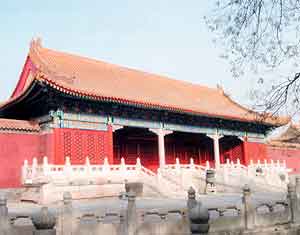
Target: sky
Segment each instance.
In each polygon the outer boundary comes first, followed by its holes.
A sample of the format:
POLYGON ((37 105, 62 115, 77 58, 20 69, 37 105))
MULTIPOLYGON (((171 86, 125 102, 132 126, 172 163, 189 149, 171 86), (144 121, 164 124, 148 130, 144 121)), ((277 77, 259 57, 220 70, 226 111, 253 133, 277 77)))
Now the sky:
POLYGON ((170 1, 166 0, 115 0, 81 1, 77 0, 69 1, 54 0, 48 1, 27 0, 27 1, 8 0, 1 3, 0 12, 0 66, 1 70, 0 89, 0 101, 8 99, 17 83, 29 48, 29 44, 32 38, 38 37, 42 38, 42 45, 45 47, 81 55, 120 65, 195 83, 211 87, 222 86, 226 93, 242 104, 251 104, 249 93, 251 86, 251 79, 247 78, 233 79, 228 62, 219 57, 223 50, 212 42, 213 35, 208 31, 203 19, 204 15, 209 15, 211 7, 209 1, 189 0, 191 1, 174 0, 170 1))

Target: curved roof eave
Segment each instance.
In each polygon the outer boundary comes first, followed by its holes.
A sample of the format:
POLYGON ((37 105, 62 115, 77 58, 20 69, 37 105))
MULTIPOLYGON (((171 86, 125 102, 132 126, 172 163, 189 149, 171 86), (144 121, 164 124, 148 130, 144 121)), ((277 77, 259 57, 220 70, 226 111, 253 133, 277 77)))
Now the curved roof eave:
MULTIPOLYGON (((20 89, 20 92, 13 96, 6 102, 0 104, 0 111, 18 102, 22 101, 30 91, 36 82, 46 84, 60 92, 74 96, 93 100, 97 100, 113 102, 136 106, 145 108, 156 109, 201 116, 252 123, 258 123, 264 125, 276 127, 281 126, 289 122, 291 118, 281 117, 274 117, 269 114, 260 114, 244 107, 234 101, 220 89, 219 90, 201 87, 200 91, 206 91, 223 102, 220 110, 208 107, 210 99, 203 104, 207 106, 196 108, 203 103, 195 101, 186 104, 184 102, 179 105, 175 101, 169 98, 173 96, 166 96, 169 102, 164 102, 164 96, 158 101, 154 95, 152 99, 137 99, 137 96, 123 96, 117 92, 112 91, 108 93, 99 88, 96 93, 93 89, 87 89, 90 87, 72 85, 72 81, 67 79, 74 78, 68 69, 67 74, 60 71, 51 71, 57 67, 52 68, 47 61, 52 57, 40 54, 43 49, 38 41, 32 41, 27 59, 30 58, 33 68, 32 76, 26 80, 26 85, 20 89), (235 112, 226 111, 227 108, 235 110, 235 112)), ((181 93, 190 91, 199 93, 198 86, 187 83, 154 75, 148 74, 153 80, 166 86, 170 85, 172 89, 177 87, 182 89, 181 93)), ((71 61, 66 61, 72 63, 76 63, 72 60, 82 60, 90 66, 99 66, 98 62, 103 66, 113 66, 109 70, 118 69, 129 71, 131 76, 141 76, 143 79, 144 72, 134 70, 107 64, 83 57, 74 56, 72 59, 73 55, 52 51, 60 56, 71 56, 71 61)), ((200 97, 194 94, 190 96, 191 100, 196 99, 200 97)), ((80 82, 86 82, 81 73, 80 82)), ((202 94, 201 99, 207 99, 202 94)), ((128 80, 129 83, 135 80, 128 80)), ((62 65, 57 62, 57 66, 62 65)), ((218 105, 214 107, 220 107, 218 105)))
MULTIPOLYGON (((148 103, 143 103, 139 101, 135 101, 114 97, 100 96, 95 94, 87 93, 83 91, 76 91, 66 88, 60 84, 48 78, 42 73, 37 73, 37 76, 32 80, 30 85, 21 93, 17 96, 12 98, 5 103, 0 106, 0 111, 10 106, 20 102, 28 95, 33 88, 35 84, 39 83, 40 84, 45 84, 53 88, 59 92, 76 97, 79 97, 87 99, 96 101, 113 102, 121 104, 129 105, 146 108, 153 109, 162 110, 193 115, 202 116, 212 118, 218 118, 226 120, 230 120, 251 123, 258 123, 263 125, 272 126, 279 126, 283 123, 274 123, 266 122, 263 120, 249 120, 241 118, 229 116, 224 116, 212 114, 198 112, 191 110, 187 110, 179 108, 173 107, 163 106, 158 104, 148 103)), ((229 97, 226 98, 230 99, 229 97)))

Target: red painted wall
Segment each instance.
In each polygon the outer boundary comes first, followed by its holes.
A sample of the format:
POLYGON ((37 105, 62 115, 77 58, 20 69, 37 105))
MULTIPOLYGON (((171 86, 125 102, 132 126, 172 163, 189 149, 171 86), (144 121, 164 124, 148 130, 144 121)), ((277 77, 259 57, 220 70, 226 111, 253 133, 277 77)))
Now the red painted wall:
POLYGON ((300 149, 289 148, 283 147, 276 147, 268 145, 267 148, 267 155, 269 159, 273 159, 275 161, 280 160, 281 162, 284 160, 286 161, 287 167, 291 169, 293 171, 290 173, 300 173, 300 149))
POLYGON ((231 162, 231 161, 235 163, 236 163, 239 158, 241 164, 245 164, 244 144, 243 143, 240 139, 236 138, 234 138, 224 137, 219 140, 220 150, 220 160, 222 164, 226 163, 227 159, 231 162))
POLYGON ((247 142, 246 140, 244 143, 245 156, 247 164, 249 164, 251 159, 255 162, 259 159, 262 163, 263 162, 265 158, 268 162, 272 159, 275 161, 280 160, 281 162, 284 160, 286 161, 287 167, 291 169, 293 171, 290 173, 300 173, 300 149, 289 148, 283 147, 277 147, 261 143, 247 142))
POLYGON ((38 158, 38 162, 41 163, 44 156, 47 156, 49 164, 50 163, 54 163, 55 149, 54 143, 55 144, 54 138, 53 131, 51 131, 49 132, 40 134, 40 142, 39 147, 40 157, 38 158))
POLYGON ((260 143, 244 141, 244 149, 245 163, 247 166, 250 162, 250 160, 254 160, 252 161, 257 162, 257 160, 263 161, 264 159, 268 159, 267 153, 267 149, 265 144, 264 143, 260 143))
MULTIPOLYGON (((72 164, 84 164, 86 156, 89 156, 91 164, 102 164, 104 157, 108 157, 109 162, 113 164, 113 135, 111 126, 109 126, 107 131, 98 131, 74 129, 55 129, 50 132, 37 134, 31 133, 0 133, 0 188, 12 188, 21 186, 21 168, 26 158, 31 165, 33 157, 38 158, 38 162, 41 163, 43 156, 47 156, 49 163, 60 164, 64 164, 64 160, 66 156, 70 156, 72 164)), ((300 149, 284 148, 275 147, 261 143, 244 141, 242 150, 245 156, 245 164, 247 165, 251 159, 255 162, 266 159, 280 160, 286 160, 287 166, 293 170, 293 173, 300 173, 300 149)), ((166 140, 166 155, 168 161, 168 153, 172 149, 166 140)), ((181 153, 179 146, 177 146, 176 153, 181 153)), ((154 141, 155 146, 157 147, 157 141, 154 141)), ((158 148, 154 148, 156 152, 158 148)), ((212 156, 211 152, 208 156, 212 156)), ((238 144, 239 150, 241 149, 238 144)), ((222 155, 222 147, 221 152, 222 155)))
POLYGON ((44 156, 48 156, 48 162, 54 164, 64 164, 65 156, 70 156, 72 164, 84 164, 86 156, 89 156, 91 164, 98 164, 103 163, 104 157, 108 157, 109 162, 112 163, 113 156, 112 139, 112 130, 110 126, 107 131, 94 131, 74 129, 54 129, 53 131, 45 133, 8 133, 0 132, 0 188, 15 188, 21 186, 21 170, 25 159, 29 160, 29 164, 32 164, 32 160, 35 156, 41 164, 44 156), (71 154, 69 155, 69 150, 71 151, 71 154))
POLYGON ((74 164, 84 164, 86 160, 86 157, 89 157, 90 163, 93 164, 102 164, 105 157, 109 158, 108 159, 109 163, 113 163, 112 131, 110 125, 107 131, 102 131, 86 130, 66 128, 60 128, 54 129, 55 154, 54 161, 55 164, 65 164, 65 157, 70 157, 71 163, 74 164))
POLYGON ((23 164, 26 158, 31 164, 33 157, 37 157, 41 156, 40 142, 40 134, 12 133, 0 133, 0 188, 13 188, 21 186, 21 168, 23 164))

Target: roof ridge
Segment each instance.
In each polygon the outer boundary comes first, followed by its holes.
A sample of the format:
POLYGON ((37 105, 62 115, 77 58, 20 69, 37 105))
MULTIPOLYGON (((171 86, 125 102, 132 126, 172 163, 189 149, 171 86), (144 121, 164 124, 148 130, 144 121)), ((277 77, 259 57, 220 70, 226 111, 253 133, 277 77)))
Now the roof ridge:
POLYGON ((73 83, 75 78, 75 76, 71 76, 67 74, 59 73, 56 71, 50 68, 49 64, 44 60, 42 55, 41 54, 41 50, 43 50, 47 49, 42 46, 42 43, 40 38, 35 39, 37 40, 33 39, 30 44, 29 55, 30 58, 39 71, 43 72, 43 73, 48 75, 52 78, 56 80, 62 80, 67 83, 73 83))
POLYGON ((36 131, 40 131, 40 128, 37 122, 29 120, 12 119, 6 118, 0 118, 0 130, 19 130, 36 131))
POLYGON ((255 111, 250 109, 251 108, 245 107, 246 106, 240 104, 232 99, 229 94, 228 94, 223 91, 223 93, 222 93, 225 98, 229 100, 229 102, 230 102, 235 105, 248 112, 248 113, 257 114, 260 116, 263 114, 260 113, 255 111))

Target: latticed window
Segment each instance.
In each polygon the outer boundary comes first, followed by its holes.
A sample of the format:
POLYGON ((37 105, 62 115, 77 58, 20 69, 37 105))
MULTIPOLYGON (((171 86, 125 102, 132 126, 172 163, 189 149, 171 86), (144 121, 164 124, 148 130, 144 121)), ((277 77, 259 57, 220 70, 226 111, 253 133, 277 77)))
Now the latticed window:
POLYGON ((108 133, 104 131, 93 131, 73 129, 59 129, 59 136, 57 145, 57 149, 62 149, 55 154, 57 154, 56 158, 64 161, 65 157, 70 157, 71 163, 74 164, 84 164, 87 156, 89 159, 91 164, 98 164, 103 163, 105 157, 108 157, 109 146, 109 140, 108 133))
POLYGON ((220 148, 221 158, 223 163, 226 163, 227 160, 232 161, 235 163, 236 163, 238 159, 239 159, 241 163, 244 163, 244 155, 243 142, 240 140, 236 138, 224 138, 224 139, 220 144, 220 148))
POLYGON ((242 144, 237 144, 239 145, 234 146, 231 151, 231 158, 233 162, 237 162, 237 159, 240 159, 240 161, 243 161, 243 149, 242 144))
POLYGON ((71 157, 71 162, 78 163, 76 162, 81 163, 85 161, 85 157, 83 155, 83 148, 86 146, 83 146, 83 140, 82 142, 83 137, 79 131, 76 131, 74 134, 74 145, 71 147, 74 147, 75 151, 75 155, 74 153, 71 157))
POLYGON ((66 156, 71 157, 71 144, 72 146, 71 139, 71 133, 69 130, 68 132, 64 132, 63 135, 63 146, 62 146, 64 150, 63 149, 64 153, 65 158, 66 157, 68 157, 66 156))
POLYGON ((95 148, 96 143, 94 143, 98 140, 95 140, 95 136, 91 134, 88 134, 87 137, 87 156, 89 157, 90 161, 94 162, 96 157, 96 153, 95 148))
POLYGON ((105 149, 105 144, 108 144, 106 140, 104 135, 102 134, 98 134, 97 137, 96 149, 96 153, 98 153, 98 159, 102 164, 103 162, 105 157, 107 157, 107 155, 105 149))

